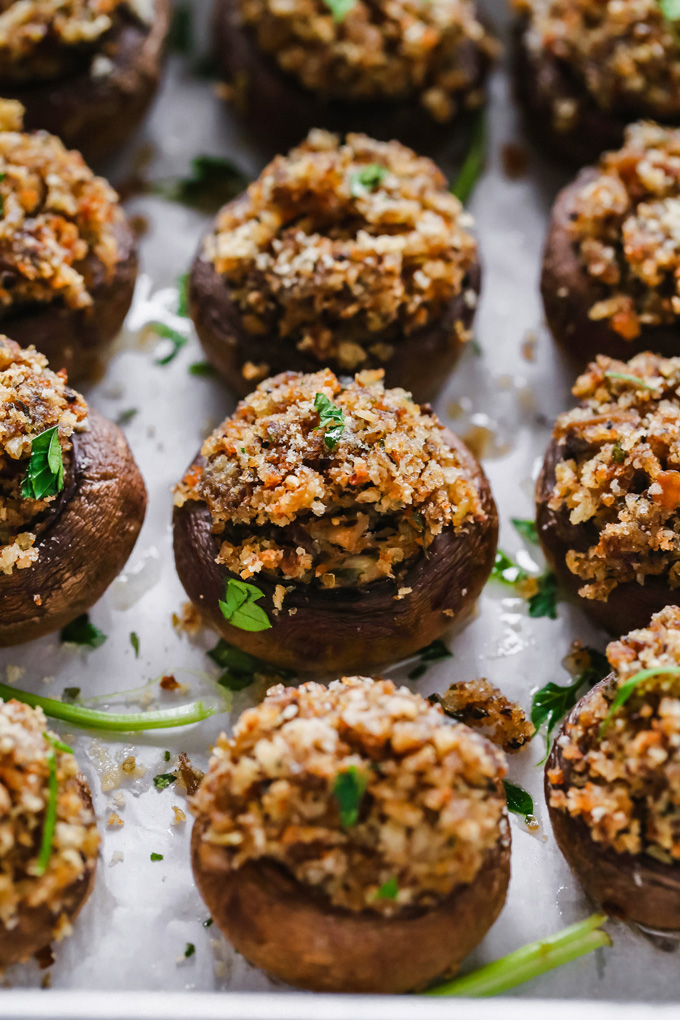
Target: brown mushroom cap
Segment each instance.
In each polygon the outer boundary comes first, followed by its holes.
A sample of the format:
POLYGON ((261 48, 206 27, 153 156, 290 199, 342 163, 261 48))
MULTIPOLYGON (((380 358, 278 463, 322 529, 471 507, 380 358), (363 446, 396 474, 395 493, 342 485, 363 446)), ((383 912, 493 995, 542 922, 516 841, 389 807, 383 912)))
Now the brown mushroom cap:
POLYGON ((559 738, 564 733, 567 723, 575 721, 585 703, 612 681, 614 674, 610 674, 583 697, 565 720, 555 741, 545 767, 545 793, 554 834, 559 848, 590 898, 601 905, 608 914, 661 931, 680 929, 680 864, 667 865, 645 854, 638 855, 619 853, 592 839, 588 825, 581 819, 571 817, 565 812, 550 806, 551 785, 548 779, 550 769, 561 768, 567 782, 571 773, 571 766, 565 758, 559 745, 559 738))
MULTIPOLYGON (((274 59, 260 49, 252 30, 243 25, 237 0, 216 0, 214 21, 215 54, 222 77, 233 86, 235 109, 270 152, 285 151, 305 137, 311 128, 323 128, 340 133, 361 131, 380 140, 396 139, 425 153, 441 148, 450 141, 454 130, 451 124, 439 124, 426 111, 417 97, 382 101, 350 102, 326 100, 306 89, 290 75, 281 70, 274 59)), ((471 43, 465 48, 465 61, 471 81, 470 93, 482 89, 490 66, 489 58, 471 43)))
POLYGON ((82 152, 88 162, 97 163, 117 152, 139 125, 158 87, 162 70, 165 40, 168 32, 170 15, 170 0, 155 0, 154 21, 148 28, 121 7, 119 25, 107 36, 104 52, 114 66, 107 75, 93 76, 89 65, 81 71, 57 80, 23 86, 0 81, 0 93, 5 98, 19 100, 26 108, 25 125, 27 130, 44 129, 60 137, 68 148, 74 148, 82 152))
MULTIPOLYGON (((23 904, 19 907, 17 925, 8 930, 0 921, 0 967, 7 967, 13 964, 25 962, 41 950, 49 946, 54 939, 55 927, 63 916, 71 923, 75 920, 88 898, 94 886, 96 867, 96 857, 86 860, 84 873, 68 888, 60 893, 59 911, 55 913, 47 903, 34 907, 23 904)), ((85 808, 92 809, 92 798, 90 788, 82 773, 67 784, 79 795, 85 808)))
POLYGON ((216 561, 221 540, 212 532, 212 517, 206 504, 192 499, 175 508, 173 517, 175 562, 181 582, 195 607, 228 642, 263 660, 300 671, 319 670, 339 674, 368 669, 409 656, 438 637, 453 623, 463 623, 469 616, 494 564, 499 520, 489 484, 478 462, 458 437, 446 430, 443 437, 456 451, 465 470, 478 486, 486 519, 469 523, 458 531, 446 527, 433 541, 426 555, 421 556, 397 579, 374 582, 364 588, 323 589, 292 581, 279 615, 273 614, 276 581, 258 574, 254 581, 265 596, 258 602, 271 621, 271 629, 252 633, 232 626, 222 615, 218 603, 223 598, 228 579, 239 579, 216 561), (398 589, 413 589, 397 600, 398 589))
POLYGON ((556 483, 555 474, 556 465, 564 456, 563 450, 553 438, 548 448, 536 488, 537 528, 538 537, 547 560, 557 577, 562 590, 571 596, 587 613, 591 621, 613 634, 621 634, 648 625, 651 616, 668 605, 680 604, 680 589, 672 589, 660 578, 650 577, 643 586, 634 581, 617 584, 606 601, 584 598, 577 593, 586 582, 570 571, 566 563, 566 556, 569 550, 584 552, 597 541, 597 531, 590 523, 573 525, 569 519, 569 510, 563 507, 556 511, 549 508, 549 502, 556 483))
POLYGON ((61 628, 90 608, 101 596, 123 567, 132 551, 144 519, 146 504, 145 486, 124 435, 118 427, 89 408, 89 431, 72 436, 74 465, 71 484, 54 504, 36 542, 40 558, 28 568, 15 570, 9 575, 0 574, 0 647, 29 641, 61 628))
POLYGON ((602 297, 597 284, 589 275, 579 256, 578 248, 572 240, 569 229, 577 195, 581 189, 600 175, 600 171, 593 166, 581 171, 575 180, 559 193, 552 210, 543 261, 541 288, 547 321, 555 340, 578 368, 582 368, 598 354, 624 360, 648 349, 668 357, 680 355, 680 333, 675 326, 642 326, 640 336, 631 341, 625 339, 611 328, 606 320, 596 321, 588 317, 590 310, 602 297))
POLYGON ((32 304, 22 308, 11 306, 0 318, 0 327, 10 333, 13 339, 23 346, 33 345, 47 357, 53 370, 66 369, 71 382, 95 380, 102 372, 108 347, 120 331, 132 301, 138 268, 137 243, 129 223, 124 219, 113 226, 119 257, 113 275, 109 277, 106 268, 93 251, 76 268, 84 277, 85 285, 93 300, 92 305, 84 309, 71 308, 59 300, 46 304, 32 304))
MULTIPOLYGON (((266 375, 275 375, 284 371, 316 372, 322 367, 328 367, 340 376, 348 371, 333 357, 321 361, 296 347, 290 339, 249 333, 242 324, 242 312, 231 297, 227 283, 211 261, 202 256, 202 242, 191 271, 189 287, 190 314, 207 357, 238 397, 245 397, 253 389, 253 382, 244 377, 243 368, 247 362, 268 365, 266 375)), ((386 363, 371 355, 362 369, 385 368, 385 386, 406 388, 421 403, 435 398, 455 366, 464 346, 455 327, 459 323, 466 330, 471 326, 476 309, 464 299, 467 291, 479 294, 481 283, 481 268, 478 260, 468 273, 460 292, 451 299, 443 315, 436 321, 392 343, 394 353, 386 363)), ((381 333, 375 332, 370 334, 370 347, 380 342, 381 333)))
POLYGON ((455 973, 461 961, 481 941, 503 907, 510 875, 510 833, 506 816, 502 817, 500 840, 471 884, 457 887, 435 907, 384 917, 368 911, 356 912, 337 908, 291 876, 286 870, 268 859, 250 861, 234 872, 227 867, 225 850, 201 841, 209 821, 199 816, 192 831, 192 865, 197 886, 215 922, 244 957, 280 980, 315 991, 395 994, 422 988, 439 976, 455 973))

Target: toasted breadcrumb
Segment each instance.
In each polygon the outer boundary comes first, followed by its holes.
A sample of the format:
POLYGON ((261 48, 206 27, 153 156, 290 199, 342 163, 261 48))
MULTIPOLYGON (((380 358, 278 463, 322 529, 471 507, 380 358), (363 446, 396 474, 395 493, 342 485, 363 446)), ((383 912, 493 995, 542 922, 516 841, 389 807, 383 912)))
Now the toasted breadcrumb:
POLYGON ((262 571, 271 575, 329 587, 353 586, 396 575, 446 527, 461 529, 484 516, 476 481, 469 478, 455 450, 447 444, 436 416, 419 408, 402 389, 384 390, 381 371, 359 373, 354 380, 339 381, 329 369, 312 375, 285 373, 261 384, 205 442, 201 451, 206 465, 192 467, 176 491, 175 503, 202 499, 211 511, 214 531, 222 538, 218 561, 246 579, 262 571), (344 430, 334 449, 328 448, 315 404, 317 392, 328 398, 344 413, 344 430))
POLYGON ((482 730, 491 742, 510 753, 518 751, 530 741, 535 732, 533 724, 527 719, 524 711, 518 703, 510 700, 496 687, 483 677, 472 681, 462 681, 454 684, 441 696, 434 696, 433 700, 441 705, 445 712, 474 729, 482 730))
MULTIPOLYGON (((333 357, 351 373, 367 365, 370 355, 387 361, 402 338, 442 317, 450 301, 464 290, 467 274, 477 262, 477 245, 469 230, 472 223, 435 164, 395 141, 381 143, 359 134, 349 134, 343 144, 329 132, 314 130, 300 147, 274 159, 240 199, 224 207, 205 243, 204 258, 213 262, 241 311, 243 327, 253 335, 270 334, 324 362, 333 357), (369 173, 368 184, 361 184, 364 173, 369 173)), ((469 338, 460 321, 452 324, 452 334, 464 340, 469 338)), ((262 373, 250 371, 247 378, 262 379, 262 373)), ((428 0, 427 8, 441 1, 428 0)))
POLYGON ((585 822, 594 840, 622 853, 647 854, 667 864, 680 861, 680 677, 659 675, 642 681, 601 734, 600 730, 619 686, 644 669, 680 667, 680 607, 670 605, 654 616, 648 628, 637 630, 608 646, 607 655, 616 676, 584 700, 557 740, 567 767, 549 772, 551 805, 585 822))
POLYGON ((504 757, 492 745, 463 725, 447 721, 440 710, 406 688, 398 688, 390 681, 354 677, 324 685, 309 682, 297 688, 272 687, 263 703, 240 716, 232 739, 220 736, 206 777, 191 804, 193 813, 210 821, 203 840, 216 848, 222 865, 236 870, 250 860, 268 858, 283 864, 301 882, 314 887, 335 905, 352 910, 371 909, 388 915, 403 907, 429 905, 447 896, 455 886, 472 882, 490 854, 503 839, 504 799, 500 782, 505 772, 504 757), (359 799, 356 824, 342 826, 336 789, 337 779, 351 771, 366 787, 359 799), (377 895, 385 882, 397 879, 396 901, 377 895))
POLYGON ((556 464, 556 481, 548 502, 551 509, 568 517, 569 524, 583 527, 583 534, 588 536, 588 546, 570 549, 565 560, 570 571, 586 582, 578 593, 585 598, 606 601, 612 590, 625 581, 644 584, 647 578, 660 577, 671 589, 680 586, 680 358, 667 359, 645 352, 624 363, 600 356, 576 382, 572 392, 582 401, 578 407, 557 417, 554 434, 564 458, 556 464))

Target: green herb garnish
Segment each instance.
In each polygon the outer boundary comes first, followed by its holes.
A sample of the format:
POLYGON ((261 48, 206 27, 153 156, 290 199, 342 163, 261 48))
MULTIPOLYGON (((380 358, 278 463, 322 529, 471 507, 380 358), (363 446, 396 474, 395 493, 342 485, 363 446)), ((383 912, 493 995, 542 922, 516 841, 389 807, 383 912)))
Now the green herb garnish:
POLYGON ((625 463, 626 459, 626 454, 622 447, 621 443, 617 441, 613 444, 612 451, 612 460, 614 463, 621 464, 625 463))
POLYGON ((608 712, 599 729, 599 735, 602 736, 608 727, 615 712, 626 703, 640 684, 646 680, 656 676, 680 676, 680 668, 668 666, 644 669, 638 672, 618 687, 616 694, 609 708, 608 712))
POLYGON ((555 726, 577 703, 582 691, 593 686, 605 677, 610 671, 609 663, 602 653, 592 648, 584 648, 589 657, 589 663, 570 685, 563 686, 550 682, 535 693, 532 698, 531 721, 537 731, 546 723, 546 754, 550 750, 551 736, 555 726))
POLYGON ((680 0, 658 0, 658 4, 665 19, 670 22, 674 22, 680 20, 680 0))
POLYGON ((8 685, 0 683, 0 699, 7 700, 14 699, 30 706, 42 708, 46 716, 60 720, 79 727, 112 732, 139 732, 158 729, 179 727, 199 722, 215 714, 215 709, 199 701, 175 708, 156 711, 133 713, 113 713, 71 704, 16 689, 8 685))
POLYGON ((605 914, 593 914, 584 921, 568 927, 555 934, 531 943, 505 956, 466 975, 460 976, 428 989, 424 994, 434 996, 486 997, 503 993, 545 973, 572 961, 598 948, 612 945, 611 937, 600 928, 608 920, 605 914))
POLYGON ((213 921, 212 917, 209 917, 202 923, 204 928, 208 928, 211 927, 214 922, 213 921))
POLYGON ((163 755, 165 762, 170 761, 171 757, 171 753, 169 750, 165 750, 167 751, 164 751, 164 757, 163 755))
POLYGON ((213 365, 205 360, 201 362, 195 362, 189 365, 189 373, 195 376, 212 378, 217 376, 217 371, 213 365))
POLYGON ((297 674, 291 670, 272 666, 231 645, 221 638, 215 647, 206 653, 224 671, 217 681, 221 686, 233 691, 241 691, 252 684, 258 672, 275 673, 285 680, 294 680, 297 674))
POLYGON ((185 958, 189 958, 194 955, 196 951, 194 943, 187 943, 186 948, 184 954, 185 958))
POLYGON ((472 132, 470 146, 464 162, 459 174, 451 188, 451 193, 459 199, 461 203, 466 204, 472 193, 484 168, 487 146, 487 136, 486 117, 483 110, 478 113, 472 132))
POLYGON ((46 871, 51 855, 57 818, 58 798, 58 783, 56 757, 54 751, 50 751, 47 756, 49 772, 48 789, 48 799, 45 814, 41 843, 36 870, 37 875, 42 876, 46 871))
POLYGON ((172 346, 170 351, 166 355, 156 358, 156 364, 160 366, 164 366, 172 362, 178 354, 181 349, 188 343, 188 337, 176 330, 161 322, 153 322, 148 324, 148 328, 153 330, 161 339, 166 339, 171 341, 172 346))
POLYGON ((173 773, 169 773, 165 774, 161 774, 154 776, 153 783, 156 789, 161 790, 165 789, 177 780, 177 776, 173 773))
POLYGON ((604 373, 606 379, 607 378, 629 382, 637 388, 655 392, 658 386, 638 377, 631 374, 615 372, 616 371, 608 371, 604 373))
POLYGON ((135 632, 131 632, 129 637, 131 646, 132 646, 135 653, 135 657, 138 658, 140 649, 140 640, 138 634, 135 632))
POLYGON ((152 852, 150 854, 150 860, 153 861, 158 861, 163 860, 163 855, 158 853, 152 852))
POLYGON ((69 687, 65 688, 62 694, 62 701, 71 703, 78 699, 81 693, 81 688, 77 687, 69 687))
POLYGON ((116 422, 119 426, 123 426, 129 423, 138 413, 138 408, 130 408, 121 412, 118 416, 116 422))
POLYGON ((506 796, 508 810, 524 817, 533 816, 534 810, 533 800, 530 794, 521 787, 504 780, 503 784, 506 796))
POLYGON ((421 649, 417 654, 420 658, 420 662, 408 675, 409 679, 414 680, 418 679, 426 673, 429 663, 439 661, 447 658, 452 657, 452 653, 441 639, 436 639, 427 646, 421 649))
POLYGON ((246 631, 257 632, 272 628, 265 611, 255 603, 264 597, 264 593, 257 587, 237 579, 229 578, 226 586, 225 600, 219 602, 219 607, 223 615, 233 626, 246 631))
POLYGON ((527 541, 533 544, 537 544, 538 540, 536 521, 529 519, 524 519, 512 518, 512 523, 520 536, 527 541))
POLYGON ((325 394, 319 392, 315 394, 314 408, 320 416, 320 423, 314 430, 325 428, 324 441, 327 448, 334 451, 344 431, 345 423, 344 413, 341 408, 331 402, 325 394))
POLYGON ((88 613, 84 613, 63 628, 60 635, 61 642, 95 649, 100 647, 107 641, 107 636, 90 622, 88 613))
POLYGON ((352 765, 345 771, 338 774, 333 785, 333 793, 337 803, 342 827, 349 828, 357 824, 360 806, 367 784, 367 777, 352 765))
POLYGON ((499 550, 496 555, 490 578, 515 588, 520 596, 527 599, 529 615, 534 618, 546 617, 557 619, 557 610, 556 605, 559 593, 555 575, 549 570, 540 575, 532 575, 516 564, 503 552, 499 550), (527 597, 521 590, 532 577, 537 581, 538 589, 534 594, 527 597))
POLYGON ((187 2, 176 2, 168 35, 168 46, 173 51, 185 55, 189 54, 193 48, 193 28, 191 4, 187 2))
POLYGON ((491 574, 491 578, 506 584, 514 586, 519 582, 527 580, 530 576, 527 571, 517 565, 502 551, 498 550, 496 554, 494 563, 491 574))
POLYGON ((356 0, 324 0, 324 2, 331 12, 333 16, 333 21, 340 23, 344 20, 347 14, 355 4, 356 0))
POLYGON ((46 731, 44 735, 49 744, 55 749, 65 753, 74 754, 73 749, 68 745, 54 737, 46 731))
POLYGON ((34 437, 31 443, 31 456, 21 488, 22 498, 36 500, 55 495, 64 489, 64 472, 61 446, 59 440, 59 426, 54 426, 34 437))
POLYGON ((392 877, 383 884, 378 890, 376 896, 377 899, 383 899, 396 900, 399 890, 397 879, 392 877))
POLYGON ((178 299, 177 314, 181 317, 185 318, 189 317, 189 298, 188 294, 189 286, 189 274, 188 272, 181 275, 178 280, 178 299))
POLYGON ((199 155, 192 160, 190 177, 157 182, 153 189, 155 193, 170 200, 208 211, 215 211, 245 190, 249 181, 242 171, 229 160, 219 156, 199 155))
POLYGON ((378 164, 374 163, 366 166, 352 175, 351 182, 351 194, 355 197, 359 197, 376 189, 384 179, 388 172, 387 168, 378 164))
POLYGON ((553 620, 557 619, 557 610, 558 588, 557 579, 554 573, 547 571, 538 578, 538 591, 528 599, 528 615, 533 618, 548 617, 553 620))

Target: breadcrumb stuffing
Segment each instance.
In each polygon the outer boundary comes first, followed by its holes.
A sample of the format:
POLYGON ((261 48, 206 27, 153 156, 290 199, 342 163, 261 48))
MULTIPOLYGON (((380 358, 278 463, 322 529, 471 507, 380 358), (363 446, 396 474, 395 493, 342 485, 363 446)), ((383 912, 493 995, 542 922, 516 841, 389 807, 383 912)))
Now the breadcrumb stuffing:
POLYGON ((34 303, 42 304, 59 300, 71 308, 87 308, 93 303, 90 291, 92 269, 88 261, 95 257, 109 275, 113 275, 119 256, 114 228, 125 218, 115 192, 103 178, 94 175, 78 152, 67 150, 58 138, 45 132, 23 133, 17 123, 16 103, 0 100, 0 127, 0 146, 0 316, 34 303))
MULTIPOLYGON (((204 255, 224 277, 232 298, 241 310, 243 327, 253 335, 269 334, 323 361, 333 357, 350 373, 366 365, 370 355, 380 363, 388 361, 400 339, 441 318, 450 301, 464 290, 467 274, 477 262, 477 245, 470 231, 472 223, 435 164, 397 142, 376 142, 364 135, 350 134, 342 145, 337 136, 315 129, 302 145, 285 156, 277 156, 240 198, 226 206, 218 216, 215 230, 205 240, 204 255)), ((470 339, 460 320, 450 328, 462 340, 470 339)), ((422 8, 437 4, 438 0, 429 0, 422 8)))
POLYGON ((491 742, 509 753, 516 752, 529 743, 535 732, 533 724, 527 719, 524 711, 518 703, 509 699, 485 678, 480 678, 470 681, 462 681, 452 684, 442 696, 433 695, 430 700, 441 705, 446 714, 455 718, 472 728, 482 730, 491 742))
POLYGON ((10 574, 14 568, 25 569, 37 560, 40 550, 35 546, 44 514, 59 496, 49 496, 41 500, 25 499, 20 491, 30 457, 32 439, 47 429, 58 426, 65 471, 71 462, 73 434, 87 429, 87 406, 82 396, 68 386, 65 372, 54 373, 48 367, 47 359, 33 348, 23 349, 13 341, 0 335, 0 572, 10 574))
MULTIPOLYGON (((568 68, 568 72, 593 102, 603 110, 622 109, 630 114, 630 119, 644 114, 671 119, 680 114, 680 44, 674 22, 666 17, 659 0, 514 0, 514 7, 530 19, 526 39, 531 52, 539 58, 544 54, 568 68)), ((556 103, 554 114, 557 123, 566 116, 556 103)))
POLYGON ((607 320, 610 327, 625 340, 633 340, 647 327, 676 324, 680 315, 680 130, 662 127, 649 121, 628 126, 622 149, 604 154, 600 159, 595 178, 588 178, 575 195, 569 231, 598 299, 588 312, 593 321, 607 320))
POLYGON ((589 542, 588 548, 570 549, 565 560, 570 571, 587 583, 578 591, 582 597, 606 601, 613 588, 624 582, 644 583, 650 577, 660 577, 671 589, 680 586, 680 358, 667 359, 645 352, 624 363, 600 355, 577 381, 572 391, 581 401, 579 406, 557 417, 554 434, 563 458, 555 466, 556 481, 548 502, 551 509, 566 514, 571 525, 579 525, 589 542))
POLYGON ((64 894, 96 862, 99 840, 93 811, 84 798, 77 766, 73 755, 52 747, 47 738, 48 724, 42 711, 12 700, 0 703, 0 925, 10 931, 18 925, 21 910, 46 905, 54 915, 54 937, 58 938, 67 919, 61 913, 64 894), (45 814, 49 800, 49 771, 48 756, 51 752, 55 755, 59 788, 57 803, 57 819, 50 859, 43 875, 36 874, 45 814))
POLYGON ((355 0, 342 18, 336 18, 323 0, 238 0, 243 22, 255 32, 259 48, 276 59, 279 67, 308 90, 331 99, 362 101, 379 99, 402 100, 418 95, 426 116, 444 124, 460 110, 479 106, 483 100, 480 71, 498 52, 498 47, 477 18, 475 4, 469 0, 355 0))
POLYGON ((621 853, 646 854, 668 864, 680 861, 680 677, 663 675, 643 680, 625 704, 617 710, 601 737, 599 730, 619 686, 641 670, 680 665, 680 607, 670 605, 654 616, 648 628, 637 630, 607 646, 607 656, 616 676, 603 687, 586 697, 558 740, 565 767, 549 771, 550 805, 586 822, 593 839, 621 853))
POLYGON ((486 860, 503 839, 504 797, 500 782, 506 770, 502 753, 463 725, 448 723, 438 707, 431 706, 421 697, 388 681, 354 677, 323 685, 308 682, 298 688, 272 687, 262 704, 243 713, 230 740, 223 734, 218 740, 208 773, 192 803, 193 814, 210 821, 203 840, 219 849, 221 865, 237 870, 249 860, 272 859, 285 866, 300 882, 314 887, 338 907, 391 914, 403 907, 430 905, 446 897, 457 885, 472 883, 486 860), (356 824, 342 825, 336 788, 337 779, 350 773, 357 777, 361 788, 356 824), (378 895, 385 883, 396 880, 396 899, 378 895))
POLYGON ((384 390, 381 371, 359 373, 354 380, 339 381, 329 369, 308 376, 287 372, 261 384, 205 442, 202 449, 203 464, 194 465, 177 488, 174 502, 180 506, 187 500, 204 500, 213 518, 213 531, 222 538, 218 561, 245 579, 264 571, 268 575, 307 582, 316 581, 325 587, 352 586, 396 575, 445 528, 461 529, 484 516, 478 486, 461 464, 457 452, 447 444, 436 415, 417 406, 403 389, 384 390), (315 404, 316 393, 321 393, 341 410, 345 419, 342 434, 334 449, 328 448, 315 404))

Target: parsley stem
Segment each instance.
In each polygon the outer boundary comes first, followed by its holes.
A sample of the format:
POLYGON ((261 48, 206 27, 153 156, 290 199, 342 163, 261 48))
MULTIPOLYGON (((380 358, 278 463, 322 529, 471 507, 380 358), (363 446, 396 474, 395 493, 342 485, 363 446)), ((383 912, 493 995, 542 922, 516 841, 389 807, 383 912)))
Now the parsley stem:
POLYGON ((61 702, 57 700, 15 689, 0 682, 0 700, 14 699, 31 706, 42 708, 46 716, 64 721, 78 727, 121 732, 130 732, 179 727, 199 722, 215 714, 216 709, 199 701, 175 708, 155 711, 132 713, 112 713, 61 702))
POLYGON ((46 807, 40 851, 36 870, 38 875, 42 876, 45 872, 50 860, 57 818, 58 783, 56 757, 54 751, 50 751, 47 756, 49 771, 48 802, 46 807))
POLYGON ((607 919, 605 914, 594 914, 585 920, 570 926, 552 935, 529 944, 471 973, 436 986, 428 990, 423 994, 435 996, 452 996, 485 997, 502 993, 576 959, 598 948, 612 944, 610 936, 600 928, 607 919))
POLYGON ((486 116, 484 111, 480 111, 476 119, 472 132, 470 147, 458 176, 450 189, 452 194, 459 199, 462 204, 466 204, 470 197, 484 168, 487 145, 487 131, 486 116))

